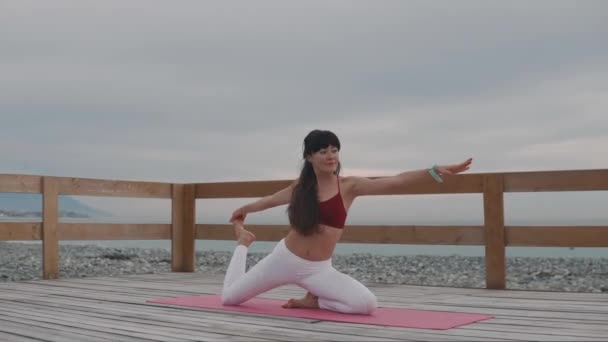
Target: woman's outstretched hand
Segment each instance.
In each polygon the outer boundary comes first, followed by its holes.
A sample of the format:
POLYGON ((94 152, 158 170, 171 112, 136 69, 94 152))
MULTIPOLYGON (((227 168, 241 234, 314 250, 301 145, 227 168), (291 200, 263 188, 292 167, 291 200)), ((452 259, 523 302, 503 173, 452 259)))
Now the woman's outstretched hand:
POLYGON ((448 175, 460 173, 465 171, 469 169, 472 162, 472 158, 470 158, 465 161, 461 163, 452 165, 438 165, 435 167, 437 171, 441 174, 448 175))
POLYGON ((233 223, 235 221, 244 221, 247 214, 246 209, 245 211, 244 207, 240 207, 233 212, 229 222, 233 223))

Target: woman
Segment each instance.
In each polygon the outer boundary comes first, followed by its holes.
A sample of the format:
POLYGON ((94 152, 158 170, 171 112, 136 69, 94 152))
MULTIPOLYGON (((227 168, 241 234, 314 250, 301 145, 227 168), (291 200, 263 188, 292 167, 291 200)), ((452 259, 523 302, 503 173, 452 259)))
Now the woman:
POLYGON ((305 137, 303 154, 304 164, 299 178, 286 188, 235 210, 230 220, 233 224, 238 242, 227 271, 222 292, 222 304, 227 305, 237 305, 264 292, 286 284, 297 285, 309 291, 303 299, 291 299, 282 307, 289 308, 318 308, 352 314, 371 314, 377 306, 377 300, 373 293, 358 281, 332 268, 331 257, 336 245, 342 235, 347 214, 355 198, 366 195, 380 195, 389 193, 396 187, 405 187, 409 185, 430 180, 442 182, 441 175, 455 174, 468 170, 472 159, 456 165, 436 166, 429 169, 404 172, 395 176, 373 179, 358 177, 339 177, 340 163, 339 158, 340 142, 335 134, 329 131, 314 130, 305 137), (247 214, 257 212, 288 203, 287 212, 292 229, 275 247, 272 252, 245 273, 248 248, 256 237, 244 228, 243 222, 247 214))

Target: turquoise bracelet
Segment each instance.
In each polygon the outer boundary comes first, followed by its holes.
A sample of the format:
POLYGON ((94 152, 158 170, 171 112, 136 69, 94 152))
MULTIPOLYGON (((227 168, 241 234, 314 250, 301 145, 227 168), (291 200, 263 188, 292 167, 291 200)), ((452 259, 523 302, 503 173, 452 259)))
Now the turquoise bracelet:
POLYGON ((443 179, 440 177, 435 168, 435 166, 434 166, 429 169, 429 174, 434 178, 436 182, 441 183, 443 183, 443 179))

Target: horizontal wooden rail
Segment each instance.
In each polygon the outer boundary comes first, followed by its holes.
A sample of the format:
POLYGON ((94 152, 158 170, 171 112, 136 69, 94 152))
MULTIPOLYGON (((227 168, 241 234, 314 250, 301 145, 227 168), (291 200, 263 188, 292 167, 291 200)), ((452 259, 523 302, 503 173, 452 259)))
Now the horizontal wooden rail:
MULTIPOLYGON (((484 245, 483 226, 432 226, 410 225, 381 226, 367 225, 348 225, 341 241, 345 243, 406 244, 451 245, 484 245)), ((506 226, 506 246, 517 247, 608 247, 608 226, 506 226)), ((171 224, 129 224, 107 223, 58 223, 58 237, 62 240, 171 240, 171 224)), ((0 241, 30 241, 41 240, 41 222, 0 222, 0 241)), ((223 224, 196 224, 196 240, 234 240, 232 225, 223 224)), ((255 233, 258 241, 280 241, 291 228, 287 225, 248 225, 248 229, 255 233)))
MULTIPOLYGON (((58 240, 166 240, 171 239, 171 224, 130 224, 108 223, 59 223, 57 229, 58 240)), ((0 240, 11 241, 22 241, 41 240, 42 223, 37 222, 0 222, 0 240)))
MULTIPOLYGON (((207 183, 200 183, 196 184, 196 198, 209 198, 213 199, 224 198, 241 198, 260 197, 269 195, 288 186, 293 181, 287 180, 278 180, 276 181, 229 182, 207 183)), ((445 182, 441 184, 431 181, 400 189, 396 188, 390 195, 436 194, 452 194, 479 193, 483 191, 483 179, 481 174, 471 174, 446 177, 445 182)))
POLYGON ((171 183, 135 181, 91 179, 85 178, 57 177, 45 177, 28 175, 6 174, 0 174, 0 192, 29 193, 42 193, 42 182, 44 178, 49 179, 54 179, 58 185, 58 191, 60 195, 98 196, 107 197, 165 198, 172 198, 171 183))
POLYGON ((22 241, 37 240, 41 240, 42 222, 0 222, 0 241, 22 241))
POLYGON ((58 235, 60 240, 166 240, 171 239, 171 224, 118 224, 114 223, 110 224, 102 223, 60 223, 58 227, 58 235))
POLYGON ((40 176, 25 175, 11 174, 0 174, 0 192, 30 193, 36 193, 40 194, 42 191, 42 177, 40 176))
MULTIPOLYGON (((593 170, 541 171, 467 174, 447 177, 445 183, 441 184, 430 182, 402 189, 396 189, 393 195, 422 194, 448 194, 479 193, 483 192, 483 176, 504 176, 504 192, 541 192, 564 191, 608 191, 608 169, 593 170)), ((172 188, 170 183, 61 177, 52 177, 57 179, 60 195, 100 196, 154 198, 172 198, 172 188)), ((199 183, 195 184, 195 197, 203 199, 236 198, 243 198, 260 197, 271 194, 289 185, 293 180, 273 180, 269 181, 258 181, 199 183)), ((11 174, 0 174, 0 192, 41 193, 42 176, 11 174)))
POLYGON ((506 246, 512 246, 541 247, 608 247, 608 226, 509 226, 504 228, 506 229, 506 246))
POLYGON ((608 190, 608 170, 602 170, 579 170, 557 171, 519 172, 511 172, 493 175, 503 175, 504 179, 504 192, 544 192, 567 191, 604 191, 608 190))
MULTIPOLYGON (((401 244, 472 245, 483 245, 483 226, 477 226, 396 226, 348 225, 345 229, 344 233, 340 240, 341 243, 401 244)), ((196 238, 208 240, 234 240, 234 233, 231 225, 225 224, 196 224, 196 238)), ((259 241, 280 241, 291 229, 288 225, 258 225, 250 224, 246 228, 253 232, 259 241)))
MULTIPOLYGON (((566 191, 597 191, 608 190, 608 170, 600 170, 537 171, 497 173, 484 173, 466 174, 448 177, 442 185, 433 182, 421 183, 417 185, 395 190, 391 195, 440 194, 483 193, 483 177, 504 177, 504 192, 535 192, 566 191)), ((196 198, 216 199, 221 198, 242 198, 261 197, 271 194, 288 186, 293 180, 278 180, 274 181, 259 181, 200 183, 196 184, 196 198)))
POLYGON ((99 196, 124 197, 153 198, 172 198, 171 184, 166 183, 148 182, 105 180, 74 178, 59 178, 59 192, 63 195, 76 195, 99 196))

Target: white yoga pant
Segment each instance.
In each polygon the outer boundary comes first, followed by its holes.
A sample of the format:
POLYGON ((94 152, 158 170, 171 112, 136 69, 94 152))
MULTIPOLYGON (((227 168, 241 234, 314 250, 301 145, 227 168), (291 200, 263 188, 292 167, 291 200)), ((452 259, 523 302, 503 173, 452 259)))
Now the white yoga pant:
POLYGON ((246 272, 246 263, 248 248, 242 245, 238 245, 233 254, 225 276, 221 297, 223 305, 237 305, 274 288, 287 284, 298 285, 318 297, 319 308, 343 313, 358 314, 370 314, 377 308, 377 299, 371 291, 358 281, 349 276, 338 271, 331 265, 331 259, 323 261, 311 261, 301 258, 294 254, 287 248, 283 239, 275 247, 272 252, 246 272))

